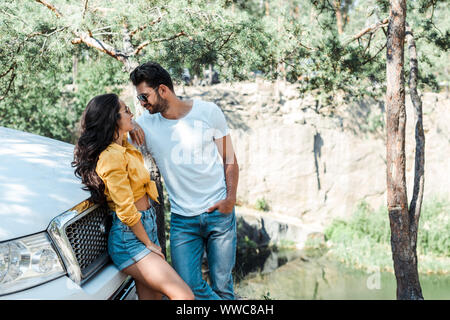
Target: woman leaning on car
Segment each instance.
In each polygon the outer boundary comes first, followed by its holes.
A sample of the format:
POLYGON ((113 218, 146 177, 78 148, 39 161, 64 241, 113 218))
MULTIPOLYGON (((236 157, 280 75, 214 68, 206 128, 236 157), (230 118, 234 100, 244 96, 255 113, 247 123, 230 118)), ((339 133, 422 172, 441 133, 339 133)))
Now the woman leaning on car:
POLYGON ((150 180, 150 176, 144 165, 142 154, 132 145, 127 141, 127 133, 133 129, 132 121, 133 115, 130 110, 116 94, 105 94, 97 96, 90 100, 82 116, 81 123, 81 135, 75 147, 73 164, 76 176, 81 178, 85 190, 91 192, 91 202, 102 204, 107 203, 113 213, 113 223, 108 236, 108 250, 113 262, 120 270, 134 278, 139 299, 161 299, 163 294, 170 299, 193 299, 194 297, 189 287, 166 261, 159 245, 157 236, 155 210, 151 205, 149 198, 158 202, 155 182, 150 180))

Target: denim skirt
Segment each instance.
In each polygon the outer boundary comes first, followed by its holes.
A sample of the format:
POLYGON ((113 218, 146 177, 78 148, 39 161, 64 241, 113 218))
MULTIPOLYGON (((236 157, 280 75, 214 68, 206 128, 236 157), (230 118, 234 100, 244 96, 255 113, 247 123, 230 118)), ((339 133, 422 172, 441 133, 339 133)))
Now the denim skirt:
MULTIPOLYGON (((113 262, 120 271, 139 261, 151 252, 135 235, 131 228, 120 221, 115 212, 113 212, 113 216, 112 225, 108 237, 108 252, 113 262)), ((154 207, 152 207, 147 210, 141 211, 141 221, 151 241, 157 245, 160 246, 157 235, 156 214, 154 207)))

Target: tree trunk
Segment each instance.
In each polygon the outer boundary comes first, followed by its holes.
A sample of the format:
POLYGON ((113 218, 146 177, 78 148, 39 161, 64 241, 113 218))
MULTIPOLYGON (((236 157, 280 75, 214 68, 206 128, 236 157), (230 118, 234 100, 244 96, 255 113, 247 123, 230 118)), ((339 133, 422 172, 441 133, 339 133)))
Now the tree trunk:
MULTIPOLYGON (((422 102, 417 91, 418 69, 418 62, 415 41, 411 28, 406 23, 406 37, 408 45, 410 57, 410 69, 409 86, 412 103, 414 107, 415 119, 415 134, 416 144, 415 167, 415 171, 413 195, 410 205, 410 219, 414 219, 417 228, 420 215, 424 189, 424 174, 425 152, 425 139, 423 127, 422 106, 422 102)), ((417 229, 409 231, 413 232, 415 242, 417 239, 417 229)))
POLYGON ((397 299, 406 299, 410 300, 423 299, 418 275, 417 264, 416 245, 409 229, 416 229, 415 221, 410 219, 407 200, 405 165, 406 161, 405 150, 405 131, 406 121, 405 98, 404 71, 403 65, 406 15, 406 0, 390 0, 390 14, 387 38, 387 64, 386 73, 387 89, 386 93, 387 125, 387 147, 386 151, 387 163, 387 199, 391 232, 391 243, 395 274, 397 281, 397 299))
MULTIPOLYGON (((417 240, 417 236, 422 203, 424 188, 424 175, 425 153, 425 137, 423 127, 422 106, 422 102, 417 91, 418 71, 418 62, 415 42, 411 28, 410 28, 406 22, 406 37, 408 45, 410 58, 410 73, 409 82, 410 96, 414 107, 415 119, 415 138, 416 142, 415 155, 415 170, 413 194, 409 210, 411 243, 414 254, 416 254, 417 240)), ((420 290, 420 282, 418 286, 420 290)))
POLYGON ((213 68, 212 64, 209 64, 209 75, 208 80, 210 87, 213 83, 213 68))
POLYGON ((335 0, 333 3, 333 4, 335 11, 337 22, 337 27, 339 35, 342 35, 343 33, 343 18, 341 8, 341 1, 339 0, 335 0))

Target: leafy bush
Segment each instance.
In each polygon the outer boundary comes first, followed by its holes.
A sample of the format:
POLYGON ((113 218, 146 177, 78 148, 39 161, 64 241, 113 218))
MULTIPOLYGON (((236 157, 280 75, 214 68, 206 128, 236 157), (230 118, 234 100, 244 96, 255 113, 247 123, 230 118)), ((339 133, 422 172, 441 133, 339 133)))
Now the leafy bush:
MULTIPOLYGON (((334 255, 342 261, 349 265, 369 269, 373 266, 377 266, 385 270, 392 270, 393 266, 390 239, 390 228, 388 214, 386 207, 382 207, 375 211, 363 200, 358 206, 351 218, 347 220, 335 219, 325 231, 325 238, 331 246, 330 254, 334 255)), ((449 218, 450 202, 443 198, 436 197, 424 202, 419 223, 417 250, 419 272, 448 272, 450 268, 450 222, 449 218)))
POLYGON ((270 208, 266 199, 264 198, 259 198, 261 199, 257 199, 255 206, 256 209, 262 211, 269 211, 270 208))

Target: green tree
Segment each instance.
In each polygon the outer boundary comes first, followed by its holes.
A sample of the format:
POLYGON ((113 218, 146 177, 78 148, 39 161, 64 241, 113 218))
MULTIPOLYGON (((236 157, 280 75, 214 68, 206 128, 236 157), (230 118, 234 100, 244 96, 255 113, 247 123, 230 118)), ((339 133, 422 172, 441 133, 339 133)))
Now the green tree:
MULTIPOLYGON (((433 45, 445 50, 448 46, 448 39, 444 39, 429 27, 430 23, 421 24, 417 11, 422 14, 429 8, 434 12, 435 7, 439 5, 436 1, 410 1, 408 7, 405 0, 379 1, 378 12, 383 16, 389 10, 389 18, 383 18, 377 23, 361 31, 344 43, 336 36, 328 38, 322 62, 327 62, 340 72, 347 71, 349 66, 354 68, 348 75, 364 75, 374 64, 375 59, 381 50, 362 64, 358 61, 370 47, 375 32, 382 29, 386 36, 386 41, 382 48, 386 47, 386 62, 379 58, 375 61, 378 66, 386 65, 385 79, 386 83, 386 126, 387 136, 386 140, 388 208, 391 231, 391 240, 392 254, 397 282, 397 299, 423 299, 417 269, 417 257, 416 250, 418 225, 421 211, 424 183, 424 148, 425 140, 422 122, 422 104, 417 91, 419 82, 432 87, 438 87, 435 78, 431 73, 421 77, 419 71, 419 56, 416 49, 416 40, 412 33, 416 26, 419 31, 419 40, 427 39, 433 45), (413 194, 409 208, 407 203, 405 165, 405 128, 406 122, 405 99, 405 72, 409 78, 410 95, 414 106, 416 135, 415 174, 413 194), (404 68, 405 54, 404 46, 405 38, 408 42, 410 69, 406 73, 404 68), (413 12, 411 22, 412 27, 406 22, 406 12, 413 12), (360 40, 368 35, 367 45, 362 46, 360 40), (360 43, 355 48, 349 45, 356 40, 360 43), (347 61, 344 56, 350 53, 353 59, 347 61), (336 48, 330 52, 326 48, 336 48), (369 69, 363 67, 367 62, 369 69)), ((334 12, 327 1, 318 1, 314 0, 313 3, 317 9, 323 11, 324 24, 331 31, 334 12)), ((343 79, 339 77, 327 77, 332 86, 325 87, 327 91, 335 85, 339 87, 343 79)), ((341 89, 348 91, 344 85, 341 89)), ((435 29, 439 29, 433 24, 435 29)))

